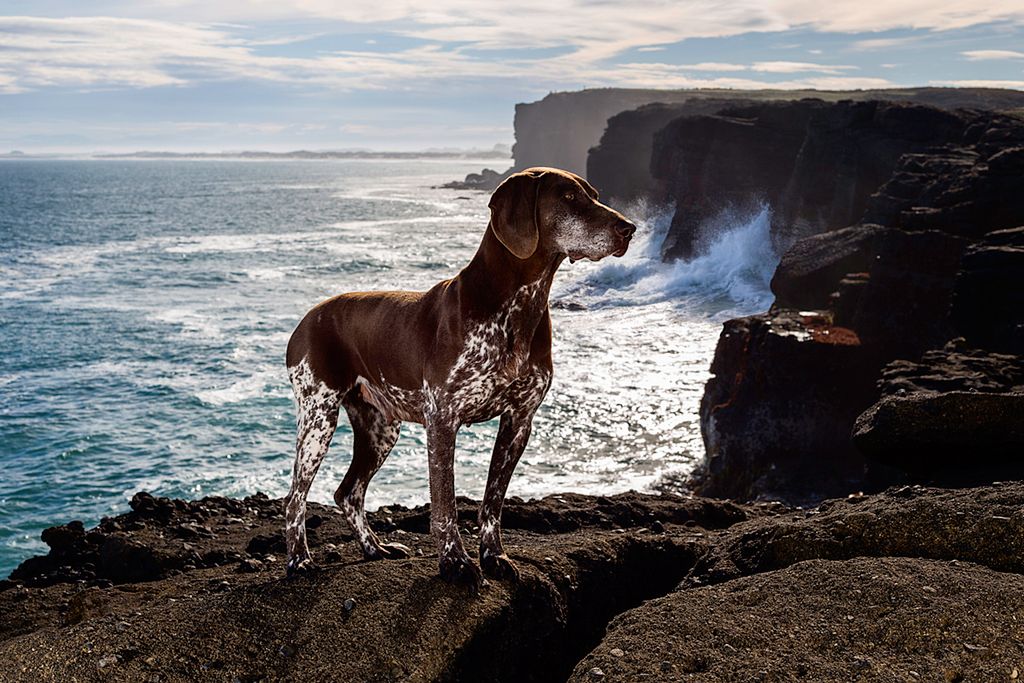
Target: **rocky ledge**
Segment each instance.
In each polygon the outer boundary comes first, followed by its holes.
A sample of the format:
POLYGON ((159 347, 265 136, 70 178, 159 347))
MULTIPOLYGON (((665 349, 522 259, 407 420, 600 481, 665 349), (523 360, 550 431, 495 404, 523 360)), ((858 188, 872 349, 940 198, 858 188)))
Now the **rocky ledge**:
MULTIPOLYGON (((280 502, 262 496, 178 501, 137 494, 130 513, 106 520, 90 531, 75 523, 46 530, 49 555, 26 561, 0 588, 0 680, 274 681, 285 680, 430 681, 440 680, 719 681, 746 680, 1013 680, 1024 668, 1024 596, 1024 483, 955 490, 903 486, 872 496, 855 495, 805 511, 774 504, 744 504, 680 495, 553 496, 537 501, 510 500, 504 516, 507 548, 523 574, 517 583, 491 581, 478 596, 440 581, 427 529, 428 509, 383 508, 370 519, 378 533, 414 548, 414 558, 364 563, 339 514, 333 508, 311 505, 308 534, 320 571, 291 580, 284 578, 280 502)), ((462 501, 464 533, 472 538, 471 501, 462 501)))

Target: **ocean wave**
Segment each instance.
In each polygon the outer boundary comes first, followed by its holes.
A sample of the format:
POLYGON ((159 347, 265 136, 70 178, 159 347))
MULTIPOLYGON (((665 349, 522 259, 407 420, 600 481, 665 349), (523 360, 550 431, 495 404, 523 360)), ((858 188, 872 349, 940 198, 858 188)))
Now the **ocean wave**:
POLYGON ((770 237, 771 209, 765 205, 751 214, 741 215, 729 210, 724 211, 703 226, 697 255, 693 259, 664 262, 661 257, 661 245, 669 229, 674 210, 673 206, 652 206, 641 200, 626 208, 625 213, 635 219, 638 229, 632 248, 620 259, 608 259, 598 264, 584 264, 585 272, 559 289, 554 300, 568 307, 596 308, 644 305, 669 302, 680 308, 722 319, 766 310, 773 300, 769 282, 780 259, 770 237))

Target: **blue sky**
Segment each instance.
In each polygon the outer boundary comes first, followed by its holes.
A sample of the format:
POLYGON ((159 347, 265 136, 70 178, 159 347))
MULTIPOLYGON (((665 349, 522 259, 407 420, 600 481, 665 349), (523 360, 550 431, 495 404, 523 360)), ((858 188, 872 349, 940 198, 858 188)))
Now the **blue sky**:
POLYGON ((364 2, 339 0, 158 0, 154 2, 3 0, 0 11, 0 151, 54 152, 127 151, 142 149, 189 150, 483 147, 512 142, 513 104, 538 99, 549 92, 594 87, 763 87, 840 89, 932 85, 1024 88, 1024 2, 1013 0, 937 3, 933 0, 811 2, 807 0, 692 0, 647 2, 519 0, 513 5, 462 0, 364 2))

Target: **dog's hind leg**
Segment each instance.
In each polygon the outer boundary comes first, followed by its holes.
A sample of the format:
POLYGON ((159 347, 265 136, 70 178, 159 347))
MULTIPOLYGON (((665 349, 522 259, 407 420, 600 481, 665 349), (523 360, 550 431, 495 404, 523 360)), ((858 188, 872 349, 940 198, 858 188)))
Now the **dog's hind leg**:
POLYGON ((398 439, 401 421, 390 419, 377 408, 365 400, 357 387, 346 395, 343 402, 353 430, 353 456, 349 469, 334 496, 336 503, 341 507, 352 530, 360 544, 365 558, 370 560, 406 558, 411 554, 409 548, 397 543, 382 544, 367 522, 364 509, 365 495, 369 482, 383 464, 398 439))
POLYGON ((288 370, 296 398, 298 410, 296 452, 291 488, 286 498, 285 515, 285 532, 288 558, 287 567, 288 574, 305 571, 313 567, 306 540, 305 517, 307 495, 336 429, 340 408, 340 393, 317 378, 305 359, 288 370))

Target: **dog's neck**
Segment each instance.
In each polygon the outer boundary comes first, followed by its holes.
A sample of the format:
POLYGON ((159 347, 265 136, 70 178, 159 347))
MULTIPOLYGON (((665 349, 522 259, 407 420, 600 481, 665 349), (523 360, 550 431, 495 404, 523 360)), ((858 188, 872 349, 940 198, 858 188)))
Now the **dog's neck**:
POLYGON ((547 308, 547 301, 554 275, 566 255, 546 252, 539 247, 535 253, 526 259, 521 259, 512 254, 497 238, 489 224, 475 256, 457 277, 464 286, 461 296, 468 297, 477 313, 484 317, 508 308, 511 302, 525 292, 529 293, 529 302, 524 301, 525 307, 538 321, 540 316, 547 308))

